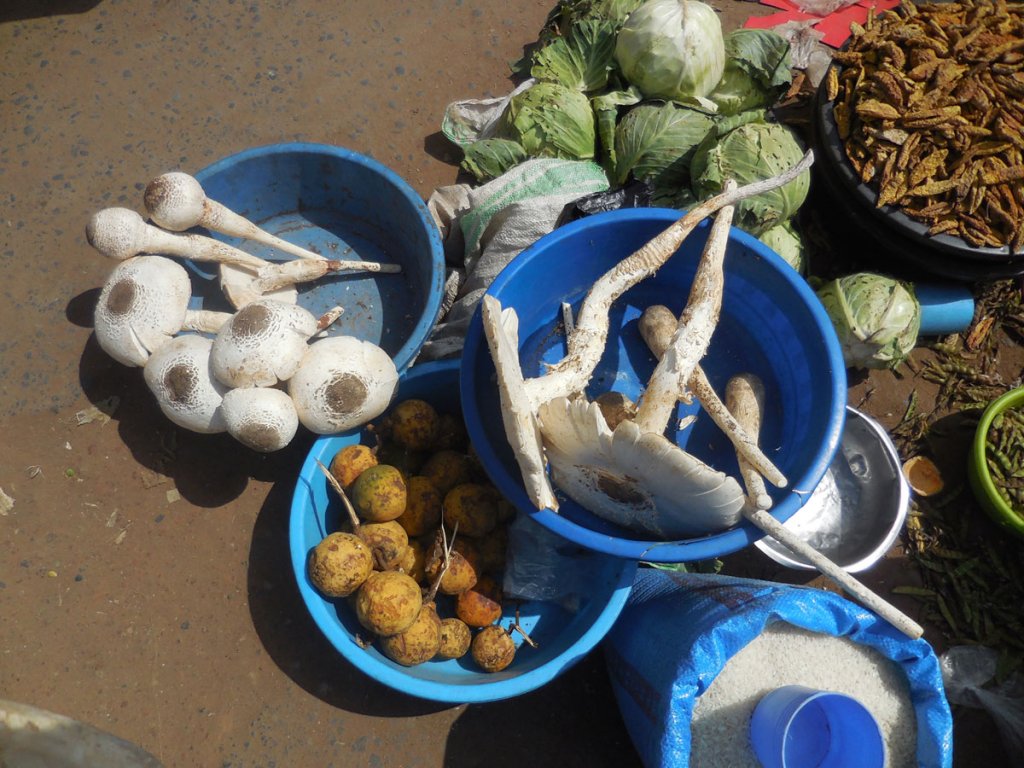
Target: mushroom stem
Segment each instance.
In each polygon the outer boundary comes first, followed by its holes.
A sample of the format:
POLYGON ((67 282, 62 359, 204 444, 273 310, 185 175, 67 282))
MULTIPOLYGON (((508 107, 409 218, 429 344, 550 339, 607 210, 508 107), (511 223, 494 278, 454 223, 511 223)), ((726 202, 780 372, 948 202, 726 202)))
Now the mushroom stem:
MULTIPOLYGON (((868 608, 909 637, 915 639, 924 635, 922 627, 862 583, 833 561, 795 535, 768 512, 751 505, 745 505, 742 511, 744 516, 758 528, 808 560, 822 573, 868 608)), ((730 381, 726 391, 726 403, 743 426, 754 436, 758 433, 761 409, 757 397, 758 389, 763 389, 756 377, 749 375, 741 379, 737 377, 730 381)), ((753 495, 758 493, 756 479, 751 487, 753 495)), ((744 480, 749 477, 744 471, 744 480)))
POLYGON ((122 260, 141 254, 168 254, 197 261, 236 264, 256 269, 267 266, 269 262, 209 237, 196 234, 179 234, 168 232, 145 222, 139 214, 127 208, 108 208, 95 213, 87 224, 86 231, 87 241, 99 252, 111 258, 122 260))
MULTIPOLYGON (((192 176, 182 172, 170 172, 157 177, 148 184, 144 193, 144 204, 152 220, 159 226, 172 231, 183 231, 196 226, 202 226, 209 230, 262 243, 301 259, 324 260, 324 256, 287 241, 261 228, 248 219, 207 196, 199 181, 192 176)), ((340 261, 340 269, 390 273, 401 271, 398 265, 356 261, 340 261)))
POLYGON ((587 294, 576 321, 576 328, 568 340, 569 354, 543 375, 525 382, 529 397, 535 406, 560 396, 566 396, 583 390, 599 360, 607 339, 610 307, 622 294, 656 272, 678 249, 690 232, 705 218, 726 206, 732 206, 745 199, 783 186, 809 168, 813 161, 813 151, 808 151, 798 163, 780 175, 720 193, 700 204, 598 279, 587 294))
POLYGON ((267 264, 256 271, 256 276, 252 277, 247 269, 240 269, 235 265, 221 265, 221 281, 222 289, 231 304, 238 308, 264 297, 274 294, 274 298, 279 298, 276 293, 302 283, 311 282, 326 276, 351 268, 352 262, 321 259, 317 260, 293 260, 267 264))
MULTIPOLYGON (((787 479, 761 450, 733 416, 714 390, 702 367, 698 364, 694 368, 687 385, 715 424, 725 433, 738 453, 761 474, 778 487, 785 487, 787 479)), ((652 305, 642 312, 639 324, 640 333, 655 357, 660 359, 671 342, 673 329, 677 322, 675 316, 669 308, 663 305, 652 305)))
MULTIPOLYGON (((724 261, 734 210, 733 205, 725 205, 716 214, 691 287, 687 303, 680 317, 671 342, 658 362, 640 402, 635 421, 642 432, 664 433, 679 396, 692 376, 694 369, 706 352, 719 318, 724 288, 724 261)), ((726 184, 726 192, 736 189, 736 182, 730 179, 726 184)))
POLYGON ((558 509, 558 503, 545 470, 544 449, 536 410, 528 397, 518 353, 518 317, 513 309, 503 310, 499 301, 487 293, 480 302, 484 330, 496 369, 504 429, 519 466, 527 495, 538 509, 558 509))
POLYGON ((232 316, 230 313, 207 310, 187 310, 182 324, 181 329, 205 333, 216 333, 232 316))

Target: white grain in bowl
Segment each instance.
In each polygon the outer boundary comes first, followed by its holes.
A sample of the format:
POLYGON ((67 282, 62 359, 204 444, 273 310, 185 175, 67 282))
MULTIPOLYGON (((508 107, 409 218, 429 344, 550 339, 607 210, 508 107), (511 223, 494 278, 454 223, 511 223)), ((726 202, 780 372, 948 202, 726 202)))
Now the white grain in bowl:
POLYGON ((729 766, 733 768, 760 768, 749 741, 749 720, 755 706, 766 693, 778 687, 793 684, 842 693, 857 699, 869 710, 879 724, 885 743, 888 768, 913 768, 916 764, 917 724, 906 677, 898 665, 874 649, 846 638, 811 632, 782 622, 770 625, 728 661, 709 687, 696 701, 691 722, 691 744, 690 765, 694 768, 729 766))

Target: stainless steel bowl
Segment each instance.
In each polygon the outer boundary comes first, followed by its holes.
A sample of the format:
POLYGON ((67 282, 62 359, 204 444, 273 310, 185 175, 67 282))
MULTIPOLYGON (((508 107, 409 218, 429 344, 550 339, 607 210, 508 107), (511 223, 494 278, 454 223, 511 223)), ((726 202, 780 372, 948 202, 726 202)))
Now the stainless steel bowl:
MULTIPOLYGON (((875 420, 847 405, 845 424, 841 443, 828 469, 806 503, 785 524, 793 533, 851 573, 866 570, 883 557, 896 540, 905 522, 910 500, 910 489, 902 473, 899 455, 889 435, 875 420)), ((810 563, 769 536, 754 543, 762 552, 780 564, 797 569, 815 569, 810 563)))

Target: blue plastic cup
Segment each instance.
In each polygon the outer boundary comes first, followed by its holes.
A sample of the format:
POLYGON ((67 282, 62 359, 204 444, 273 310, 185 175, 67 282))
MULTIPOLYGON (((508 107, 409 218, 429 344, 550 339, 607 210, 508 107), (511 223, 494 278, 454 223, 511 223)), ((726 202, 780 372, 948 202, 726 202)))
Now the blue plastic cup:
POLYGON ((880 728, 871 713, 857 700, 843 694, 793 685, 778 688, 762 697, 751 716, 750 738, 755 753, 763 768, 883 768, 885 761, 885 748, 880 728))

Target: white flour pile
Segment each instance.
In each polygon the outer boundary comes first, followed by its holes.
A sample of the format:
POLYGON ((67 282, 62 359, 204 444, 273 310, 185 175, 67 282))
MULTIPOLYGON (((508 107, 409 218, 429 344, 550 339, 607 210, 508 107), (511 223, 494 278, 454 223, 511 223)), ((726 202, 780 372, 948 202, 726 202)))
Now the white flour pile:
POLYGON ((706 691, 697 699, 692 716, 690 765, 696 768, 728 766, 732 768, 760 768, 749 742, 748 725, 753 709, 763 695, 780 686, 795 684, 847 694, 857 699, 870 711, 878 723, 885 741, 888 768, 913 768, 916 764, 916 718, 909 696, 909 686, 899 666, 873 649, 844 638, 811 632, 778 621, 763 630, 761 634, 730 659, 706 691))

